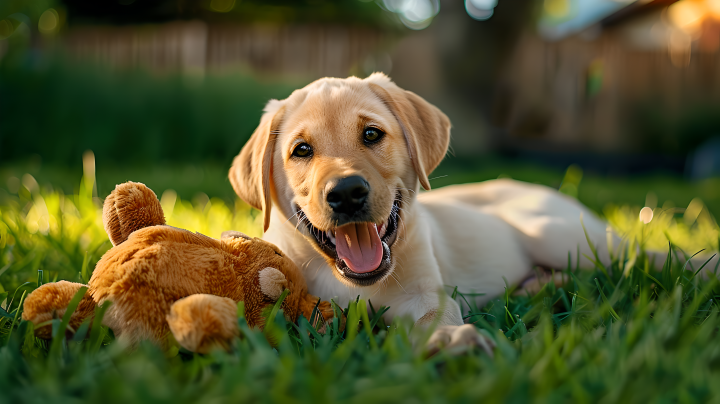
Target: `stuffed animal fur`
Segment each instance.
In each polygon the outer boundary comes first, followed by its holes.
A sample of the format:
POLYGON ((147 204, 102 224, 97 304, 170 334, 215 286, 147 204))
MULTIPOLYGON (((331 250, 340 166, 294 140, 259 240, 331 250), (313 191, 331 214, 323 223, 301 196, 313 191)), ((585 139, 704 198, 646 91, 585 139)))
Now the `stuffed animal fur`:
MULTIPOLYGON (((119 338, 132 346, 142 339, 165 345, 168 332, 172 332, 179 344, 188 350, 205 353, 218 346, 226 348, 234 336, 238 335, 236 312, 236 302, 244 301, 246 319, 250 326, 264 327, 263 310, 275 303, 286 288, 290 291, 280 306, 289 321, 296 321, 301 313, 309 319, 319 299, 307 293, 307 286, 299 270, 293 262, 273 244, 234 231, 224 232, 220 240, 166 225, 161 206, 155 194, 143 184, 129 182, 120 185, 106 198, 103 209, 103 221, 113 246, 99 261, 88 284, 88 290, 70 320, 70 329, 75 330, 94 313, 94 307, 106 301, 113 302, 102 320, 119 338)), ((32 292, 24 303, 23 319, 35 323, 37 337, 49 338, 51 333, 48 321, 54 316, 61 317, 74 294, 84 285, 64 281, 44 285, 32 292)), ((334 314, 328 302, 320 302, 318 308, 325 321, 334 314)))

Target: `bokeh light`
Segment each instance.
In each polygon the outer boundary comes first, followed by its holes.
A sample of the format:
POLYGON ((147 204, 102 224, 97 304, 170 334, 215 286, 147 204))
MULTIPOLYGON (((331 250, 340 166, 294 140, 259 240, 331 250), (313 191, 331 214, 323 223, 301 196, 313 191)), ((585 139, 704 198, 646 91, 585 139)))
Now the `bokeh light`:
POLYGON ((387 10, 397 14, 404 25, 409 28, 415 30, 420 30, 428 27, 432 21, 433 17, 437 15, 440 9, 440 5, 438 0, 383 0, 383 5, 387 10))
POLYGON ((465 8, 469 16, 476 20, 480 21, 484 21, 490 18, 494 13, 494 9, 497 4, 497 0, 465 0, 465 8))
POLYGON ((10 36, 14 31, 14 27, 12 22, 8 19, 4 19, 0 21, 0 40, 4 39, 10 36))
POLYGON ((52 8, 45 11, 41 16, 38 22, 38 28, 41 33, 46 34, 55 34, 58 30, 60 21, 58 12, 52 8))
POLYGON ((216 12, 225 13, 230 11, 234 8, 235 4, 235 0, 211 0, 210 5, 211 10, 216 12))
POLYGON ((640 220, 645 224, 647 224, 651 222, 653 218, 653 210, 649 207, 645 207, 641 209, 639 216, 640 220))
POLYGON ((720 0, 707 0, 706 3, 710 16, 717 20, 720 20, 720 0))
POLYGON ((492 17, 495 11, 495 6, 497 6, 497 0, 465 0, 465 11, 467 11, 468 15, 474 19, 480 21, 484 21, 492 17))
POLYGON ((569 0, 545 0, 543 4, 543 8, 545 13, 549 16, 553 18, 562 18, 568 15, 570 10, 569 0))
POLYGON ((693 33, 699 30, 704 22, 710 20, 720 21, 720 0, 681 0, 668 7, 667 12, 668 20, 676 27, 688 32, 693 33))
POLYGON ((706 9, 703 3, 696 1, 683 0, 671 5, 668 9, 668 16, 671 22, 676 26, 685 30, 689 30, 697 28, 702 20, 706 13, 706 9))

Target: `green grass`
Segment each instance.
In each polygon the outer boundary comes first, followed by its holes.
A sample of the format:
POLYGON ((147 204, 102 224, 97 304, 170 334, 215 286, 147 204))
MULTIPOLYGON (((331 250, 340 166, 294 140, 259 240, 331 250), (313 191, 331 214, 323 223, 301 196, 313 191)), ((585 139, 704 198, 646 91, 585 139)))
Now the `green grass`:
MULTIPOLYGON (((665 249, 672 239, 675 259, 652 268, 643 255, 617 254, 611 267, 581 270, 571 261, 566 268, 555 268, 567 280, 561 288, 548 283, 537 295, 515 295, 511 289, 484 307, 463 304, 465 316, 499 345, 492 359, 478 350, 461 356, 443 351, 429 358, 410 344, 405 320, 375 323, 375 306, 369 316, 363 316, 362 300, 342 309, 348 325, 343 331, 335 321, 324 336, 317 333, 302 319, 298 325, 286 324, 281 316, 275 317, 277 346, 271 347, 260 332, 248 329, 242 317, 238 319, 244 336, 236 341, 231 352, 202 356, 175 349, 165 352, 146 344, 130 352, 114 341, 111 331, 89 324, 68 342, 60 331, 52 343, 34 339, 31 324, 20 321, 21 299, 41 283, 62 279, 85 281, 98 258, 110 247, 100 221, 100 207, 93 176, 87 173, 74 193, 61 192, 62 187, 35 186, 29 179, 14 193, 5 191, 0 208, 0 402, 148 402, 436 402, 454 400, 465 402, 712 402, 720 400, 720 345, 718 341, 720 285, 714 275, 701 281, 684 258, 703 248, 717 250, 718 228, 708 210, 699 205, 682 213, 657 207, 653 221, 646 225, 638 221, 639 206, 605 207, 604 216, 632 243, 665 249)), ((242 203, 212 198, 196 198, 194 205, 175 192, 156 187, 170 224, 217 237, 222 230, 235 229, 259 235, 258 214, 242 203)), ((582 194, 587 182, 580 183, 576 172, 570 171, 559 178, 564 192, 582 194)), ((448 290, 459 303, 471 297, 448 290)))

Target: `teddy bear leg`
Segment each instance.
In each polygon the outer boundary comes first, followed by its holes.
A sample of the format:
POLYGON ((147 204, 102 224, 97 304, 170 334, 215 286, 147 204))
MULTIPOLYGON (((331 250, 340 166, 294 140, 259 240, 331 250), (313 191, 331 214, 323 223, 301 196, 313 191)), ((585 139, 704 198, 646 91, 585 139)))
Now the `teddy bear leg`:
POLYGON ((239 333, 237 322, 237 307, 235 302, 231 299, 214 295, 204 294, 195 294, 179 300, 173 304, 167 317, 168 324, 176 340, 181 346, 190 351, 204 354, 218 348, 229 349, 232 341, 239 333))
MULTIPOLYGON (((52 328, 49 320, 63 317, 69 303, 80 288, 87 285, 64 281, 59 282, 49 283, 41 286, 28 295, 24 302, 23 307, 22 319, 31 322, 35 325, 35 334, 37 338, 48 339, 52 338, 52 328)), ((86 319, 90 318, 94 315, 95 303, 87 291, 74 313, 71 316, 67 332, 73 334, 86 319)))

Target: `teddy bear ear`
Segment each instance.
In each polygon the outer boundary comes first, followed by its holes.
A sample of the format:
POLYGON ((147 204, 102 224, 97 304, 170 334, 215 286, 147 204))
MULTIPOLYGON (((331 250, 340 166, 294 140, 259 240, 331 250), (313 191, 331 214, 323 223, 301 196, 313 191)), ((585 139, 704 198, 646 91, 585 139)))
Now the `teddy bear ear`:
POLYGON ((287 284, 287 280, 284 274, 278 269, 271 267, 266 267, 259 272, 259 281, 261 292, 272 299, 275 300, 279 299, 283 292, 287 284))
POLYGON ((132 232, 142 228, 158 225, 165 225, 165 219, 161 204, 155 193, 142 183, 128 182, 118 185, 105 200, 103 208, 103 225, 114 247, 125 241, 132 232))

